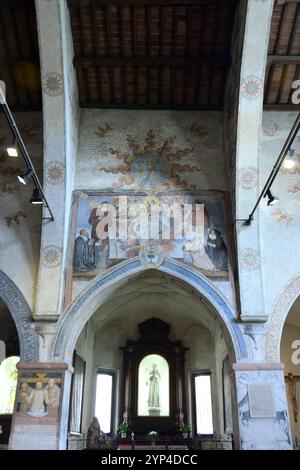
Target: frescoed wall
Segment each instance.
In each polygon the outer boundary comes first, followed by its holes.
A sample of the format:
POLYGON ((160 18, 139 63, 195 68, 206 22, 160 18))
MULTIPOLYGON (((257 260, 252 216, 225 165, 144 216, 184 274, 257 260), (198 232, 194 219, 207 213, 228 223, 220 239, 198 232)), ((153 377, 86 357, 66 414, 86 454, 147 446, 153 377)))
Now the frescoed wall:
MULTIPOLYGON (((15 281, 31 308, 33 305, 34 291, 38 266, 41 228, 41 208, 33 205, 29 202, 32 196, 33 185, 30 181, 27 185, 20 184, 17 177, 25 173, 27 168, 22 157, 9 157, 6 151, 7 146, 11 146, 13 142, 11 132, 3 115, 0 119, 0 248, 1 252, 0 269, 15 281)), ((38 175, 42 182, 43 156, 43 137, 42 114, 37 112, 34 113, 14 113, 14 117, 17 123, 20 132, 38 175)), ((53 169, 48 168, 46 178, 55 177, 53 169)))
MULTIPOLYGON (((160 240, 158 251, 162 251, 163 256, 177 259, 198 269, 213 280, 233 304, 234 298, 229 280, 232 272, 229 227, 229 208, 226 194, 227 184, 222 138, 223 126, 221 113, 158 111, 101 110, 81 110, 79 146, 77 154, 73 218, 71 230, 71 250, 69 270, 72 263, 73 283, 69 275, 68 289, 73 292, 67 296, 69 301, 80 293, 88 281, 115 264, 140 254, 141 248, 149 239, 156 243, 160 240), (174 203, 183 206, 187 204, 203 204, 202 234, 187 233, 179 239, 161 239, 165 220, 160 216, 160 236, 145 236, 143 213, 153 205, 172 207, 174 203), (119 204, 119 197, 127 197, 129 231, 132 235, 128 241, 117 235, 113 241, 111 234, 103 241, 96 232, 107 216, 107 205, 115 207, 117 221, 121 218, 119 204)), ((162 261, 161 255, 156 254, 158 260, 162 261)))

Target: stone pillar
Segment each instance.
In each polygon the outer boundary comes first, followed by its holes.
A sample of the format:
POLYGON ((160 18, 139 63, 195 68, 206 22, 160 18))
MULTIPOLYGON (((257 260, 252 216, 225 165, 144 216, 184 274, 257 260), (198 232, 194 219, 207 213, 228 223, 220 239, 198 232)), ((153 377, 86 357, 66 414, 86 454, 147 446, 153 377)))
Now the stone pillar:
POLYGON ((65 449, 67 445, 67 429, 69 406, 69 402, 71 375, 71 370, 66 363, 20 363, 17 366, 19 372, 15 406, 12 422, 12 427, 10 437, 9 448, 13 450, 48 450, 65 449))
POLYGON ((237 394, 238 410, 238 419, 240 439, 240 448, 243 450, 292 450, 292 444, 288 411, 288 406, 286 397, 283 364, 277 363, 254 363, 252 364, 233 364, 233 369, 235 376, 237 394))
POLYGON ((35 0, 38 27, 42 82, 44 134, 44 190, 54 215, 54 222, 43 221, 42 232, 38 286, 34 319, 38 321, 56 321, 63 310, 65 277, 68 260, 68 241, 73 179, 73 170, 77 147, 78 114, 79 114, 76 77, 73 65, 73 43, 68 8, 65 0, 35 0))

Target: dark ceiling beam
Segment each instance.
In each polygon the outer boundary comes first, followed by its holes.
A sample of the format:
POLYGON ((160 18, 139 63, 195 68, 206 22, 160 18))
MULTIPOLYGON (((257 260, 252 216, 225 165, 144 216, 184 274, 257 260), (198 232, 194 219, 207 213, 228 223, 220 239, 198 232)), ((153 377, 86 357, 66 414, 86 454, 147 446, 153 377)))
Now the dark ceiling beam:
POLYGON ((170 66, 176 67, 194 65, 201 65, 203 64, 224 67, 230 67, 230 60, 228 56, 215 56, 189 57, 162 57, 158 58, 154 57, 136 57, 132 58, 116 57, 102 57, 104 58, 96 57, 75 57, 73 63, 76 68, 87 68, 97 66, 107 67, 134 66, 170 66))
POLYGON ((275 5, 275 6, 279 6, 287 3, 300 3, 300 0, 276 0, 275 5))
POLYGON ((266 111, 290 111, 299 112, 300 110, 300 105, 288 104, 264 104, 263 109, 266 111))
POLYGON ((101 108, 108 109, 112 108, 119 109, 136 109, 159 110, 194 110, 207 111, 205 110, 213 111, 217 111, 222 110, 222 104, 220 103, 216 105, 206 104, 192 105, 188 105, 184 106, 179 104, 166 104, 162 105, 156 104, 141 104, 137 103, 133 104, 121 103, 118 104, 114 103, 80 102, 80 107, 85 108, 101 108))
POLYGON ((267 58, 267 62, 269 65, 272 64, 286 64, 295 65, 300 64, 300 55, 269 55, 267 58))
POLYGON ((34 0, 28 0, 24 2, 24 0, 1 0, 0 5, 1 3, 1 9, 6 8, 8 8, 16 6, 21 6, 26 7, 28 6, 34 8, 34 0))
POLYGON ((222 3, 222 5, 236 5, 238 0, 67 0, 69 7, 90 6, 143 6, 147 5, 160 6, 167 5, 165 6, 174 5, 182 6, 187 5, 210 5, 213 3, 222 3))

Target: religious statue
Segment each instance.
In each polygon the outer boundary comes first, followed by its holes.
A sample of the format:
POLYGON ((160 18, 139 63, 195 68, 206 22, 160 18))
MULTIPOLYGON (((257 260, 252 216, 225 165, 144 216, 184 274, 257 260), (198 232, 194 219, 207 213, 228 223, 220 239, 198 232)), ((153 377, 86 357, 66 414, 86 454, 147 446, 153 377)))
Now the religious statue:
POLYGON ((100 447, 101 439, 103 439, 103 433, 101 430, 99 422, 97 417, 94 417, 88 429, 87 436, 87 449, 99 449, 100 447))
POLYGON ((160 408, 160 404, 159 385, 161 378, 161 377, 156 364, 153 364, 151 370, 149 374, 149 378, 146 384, 148 387, 149 385, 148 399, 147 403, 148 403, 149 414, 153 414, 149 412, 154 409, 159 410, 160 408))

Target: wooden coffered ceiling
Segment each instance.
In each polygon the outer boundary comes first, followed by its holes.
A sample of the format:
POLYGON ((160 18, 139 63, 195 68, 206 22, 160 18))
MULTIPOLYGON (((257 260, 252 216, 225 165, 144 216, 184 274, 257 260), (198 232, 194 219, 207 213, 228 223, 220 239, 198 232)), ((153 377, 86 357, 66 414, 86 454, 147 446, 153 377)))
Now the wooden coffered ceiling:
POLYGON ((232 31, 237 0, 68 0, 70 12, 75 54, 74 63, 77 73, 81 107, 135 108, 156 109, 222 109, 227 72, 230 62, 230 54, 232 31))
POLYGON ((42 106, 40 76, 38 40, 34 0, 0 0, 0 79, 6 82, 7 100, 13 110, 40 110, 42 106))
POLYGON ((291 95, 294 90, 292 88, 292 82, 296 80, 300 80, 300 4, 299 0, 295 1, 287 0, 275 0, 274 8, 272 17, 268 53, 268 59, 265 80, 265 93, 264 104, 266 109, 289 109, 296 110, 295 106, 291 102, 291 95))

